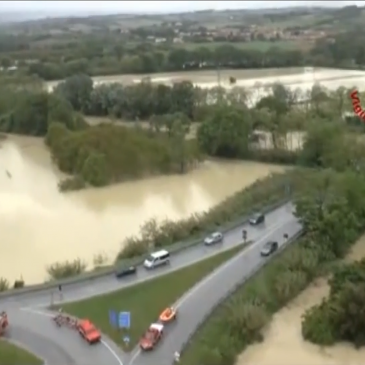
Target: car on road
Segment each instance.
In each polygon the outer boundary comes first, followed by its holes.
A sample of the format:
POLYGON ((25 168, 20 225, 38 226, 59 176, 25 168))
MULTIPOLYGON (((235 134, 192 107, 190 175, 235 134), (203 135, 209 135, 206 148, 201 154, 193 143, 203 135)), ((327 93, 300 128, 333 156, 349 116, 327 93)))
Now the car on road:
POLYGON ((204 239, 204 244, 208 246, 211 245, 218 244, 216 243, 221 243, 223 240, 223 234, 220 232, 215 232, 213 233, 204 239))
POLYGON ((127 267, 122 267, 116 270, 115 275, 117 278, 121 278, 136 274, 137 272, 137 267, 135 266, 131 266, 127 267))
POLYGON ((258 225, 265 222, 265 215, 261 213, 256 213, 256 214, 252 216, 249 220, 250 225, 258 225))
POLYGON ((90 344, 92 344, 100 342, 101 338, 101 334, 100 332, 89 319, 83 319, 77 322, 77 329, 80 335, 90 344))
POLYGON ((167 323, 177 319, 177 311, 176 309, 172 307, 168 307, 160 314, 159 319, 162 323, 167 323))
POLYGON ((140 340, 139 342, 140 348, 144 351, 148 351, 153 349, 161 339, 163 334, 164 325, 162 324, 157 323, 153 323, 144 334, 140 340))
POLYGON ((261 254, 261 256, 268 256, 272 254, 276 251, 277 251, 278 247, 278 242, 274 241, 270 241, 266 243, 265 244, 262 248, 260 252, 261 254))
POLYGON ((165 265, 170 263, 170 253, 166 250, 161 250, 150 254, 145 260, 143 264, 143 266, 147 269, 153 269, 162 265, 165 265))

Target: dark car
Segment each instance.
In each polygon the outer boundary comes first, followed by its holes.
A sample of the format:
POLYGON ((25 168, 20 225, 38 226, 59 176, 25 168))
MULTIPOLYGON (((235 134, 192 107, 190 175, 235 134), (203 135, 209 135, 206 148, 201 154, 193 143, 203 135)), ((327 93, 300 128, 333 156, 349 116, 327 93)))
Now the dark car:
POLYGON ((258 213, 256 214, 249 219, 249 223, 252 225, 257 225, 265 222, 265 215, 261 213, 258 213))
POLYGON ((138 269, 134 266, 129 266, 131 267, 117 269, 115 273, 115 274, 117 278, 121 278, 135 274, 136 274, 137 270, 138 269))
POLYGON ((261 250, 261 256, 268 256, 272 254, 276 251, 277 251, 278 247, 278 242, 274 241, 270 241, 266 243, 261 250))

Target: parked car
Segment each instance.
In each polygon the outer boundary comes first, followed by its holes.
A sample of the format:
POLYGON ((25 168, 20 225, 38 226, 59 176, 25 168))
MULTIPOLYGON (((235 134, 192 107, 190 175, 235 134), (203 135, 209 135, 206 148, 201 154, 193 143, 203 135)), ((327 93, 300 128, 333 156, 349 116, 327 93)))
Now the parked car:
POLYGON ((278 242, 274 241, 270 241, 266 243, 261 250, 261 256, 268 256, 272 254, 276 251, 277 251, 278 247, 278 242))
POLYGON ((137 267, 135 266, 131 266, 127 267, 123 267, 116 270, 115 274, 117 278, 121 278, 132 275, 137 273, 137 267))
POLYGON ((265 215, 261 213, 257 213, 249 219, 249 223, 252 225, 257 225, 265 222, 265 215))
POLYGON ((209 236, 204 239, 204 244, 208 246, 211 245, 215 245, 213 244, 219 243, 223 241, 223 234, 220 232, 214 232, 209 236))

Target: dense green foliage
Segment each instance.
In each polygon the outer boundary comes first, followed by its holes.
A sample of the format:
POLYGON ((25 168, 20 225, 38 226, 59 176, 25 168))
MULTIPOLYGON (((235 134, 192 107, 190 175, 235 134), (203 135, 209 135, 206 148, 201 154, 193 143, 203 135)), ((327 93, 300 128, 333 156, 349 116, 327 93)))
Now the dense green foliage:
POLYGON ((76 176, 61 183, 63 189, 83 187, 84 183, 94 186, 102 186, 108 183, 154 174, 176 172, 183 173, 200 160, 200 153, 194 141, 185 140, 185 130, 181 120, 176 119, 174 123, 173 132, 171 136, 156 132, 151 132, 140 129, 134 129, 112 125, 101 125, 74 132, 70 131, 63 125, 59 123, 53 123, 48 132, 46 140, 51 150, 53 158, 61 170, 76 176))
POLYGON ((19 79, 14 86, 10 83, 0 85, 0 131, 5 132, 16 133, 37 136, 44 136, 47 132, 50 125, 54 122, 60 123, 70 130, 76 130, 87 127, 82 117, 76 113, 66 99, 60 97, 55 94, 49 94, 43 91, 41 86, 36 82, 31 82, 27 85, 21 85, 23 79, 19 79))
MULTIPOLYGON (((217 309, 192 339, 183 356, 182 364, 196 365, 200 364, 221 365, 233 364, 238 353, 250 344, 262 338, 261 330, 270 320, 272 315, 303 289, 332 262, 344 256, 356 238, 364 231, 365 211, 365 176, 352 171, 340 173, 329 170, 307 172, 301 176, 302 184, 306 186, 295 201, 297 215, 302 221, 307 234, 293 246, 284 251, 221 305, 217 309)), ((345 319, 353 309, 353 314, 342 329, 349 340, 351 335, 363 336, 363 328, 361 323, 355 324, 362 312, 364 295, 359 291, 355 296, 355 291, 345 285, 347 298, 342 297, 342 302, 348 305, 338 313, 345 319), (354 306, 350 305, 354 299, 354 306)), ((333 311, 318 311, 308 314, 303 329, 304 333, 311 332, 313 336, 319 336, 324 344, 334 341, 328 336, 333 325, 333 311)), ((356 283, 359 274, 342 270, 336 279, 337 286, 350 280, 342 277, 353 277, 356 283)))
POLYGON ((336 268, 332 276, 329 280, 330 289, 330 296, 322 300, 321 304, 315 306, 309 309, 303 317, 302 328, 303 337, 307 340, 320 345, 332 345, 336 342, 343 341, 347 341, 353 343, 356 347, 365 346, 365 340, 364 334, 365 328, 365 315, 364 311, 365 289, 365 259, 352 263, 344 264, 336 268))

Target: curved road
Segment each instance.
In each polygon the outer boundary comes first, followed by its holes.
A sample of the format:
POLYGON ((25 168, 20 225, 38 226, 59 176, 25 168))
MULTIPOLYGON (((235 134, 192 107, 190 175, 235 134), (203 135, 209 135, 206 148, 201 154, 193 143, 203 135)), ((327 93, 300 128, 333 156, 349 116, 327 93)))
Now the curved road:
POLYGON ((142 354, 137 349, 128 357, 112 342, 104 338, 102 345, 89 347, 78 335, 65 328, 57 328, 48 317, 53 315, 44 308, 52 303, 60 303, 60 298, 54 298, 50 290, 39 291, 34 293, 26 293, 15 296, 0 298, 0 309, 6 310, 9 314, 10 324, 9 334, 10 338, 23 345, 31 351, 43 358, 48 365, 59 365, 72 364, 79 365, 101 363, 108 363, 108 365, 143 365, 148 364, 171 365, 174 351, 180 348, 197 326, 216 303, 263 262, 267 258, 261 258, 259 252, 263 244, 270 239, 278 240, 280 246, 283 242, 283 234, 288 233, 290 238, 300 231, 301 227, 292 214, 293 205, 287 204, 266 215, 266 223, 255 228, 245 224, 226 233, 224 243, 215 247, 207 247, 200 245, 192 247, 172 256, 170 266, 152 271, 147 271, 140 267, 136 276, 123 280, 118 280, 112 275, 103 277, 85 282, 68 285, 63 290, 63 303, 103 294, 166 274, 238 245, 242 240, 242 229, 246 229, 248 233, 248 239, 255 240, 253 244, 216 270, 190 290, 178 302, 180 320, 176 324, 166 328, 164 339, 152 353, 142 354))

